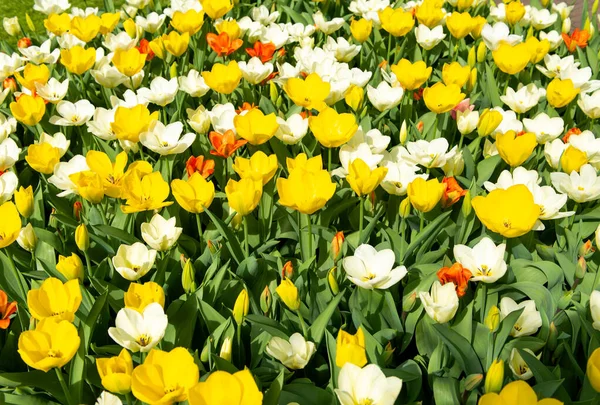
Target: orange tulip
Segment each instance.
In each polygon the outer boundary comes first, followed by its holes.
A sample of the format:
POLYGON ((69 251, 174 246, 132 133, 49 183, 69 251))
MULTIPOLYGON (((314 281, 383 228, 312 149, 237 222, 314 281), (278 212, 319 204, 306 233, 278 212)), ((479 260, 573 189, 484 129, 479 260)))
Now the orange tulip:
POLYGON ((218 56, 229 55, 231 54, 241 47, 243 43, 243 40, 239 39, 232 40, 226 32, 222 32, 221 34, 208 33, 206 38, 208 44, 218 56))
POLYGON ((443 209, 446 208, 456 203, 459 199, 465 195, 467 191, 462 188, 458 183, 454 177, 445 177, 441 182, 446 185, 446 189, 443 195, 441 200, 443 209))
POLYGON ((228 130, 223 134, 213 131, 209 135, 209 139, 214 149, 209 152, 213 155, 218 156, 223 158, 227 158, 231 156, 236 150, 247 143, 247 141, 243 139, 237 140, 232 130, 228 130))
POLYGON ((467 269, 463 268, 463 266, 459 263, 455 263, 450 267, 443 267, 437 272, 437 276, 439 280, 442 285, 451 282, 455 284, 458 297, 464 296, 468 288, 468 280, 472 277, 472 273, 467 269))
POLYGON ((583 49, 588 45, 588 41, 592 35, 586 30, 581 30, 577 27, 571 35, 563 33, 562 35, 564 42, 568 49, 571 53, 575 52, 576 48, 578 47, 583 49))
POLYGON ((192 156, 186 161, 186 170, 189 177, 191 177, 193 173, 197 172, 201 174, 205 179, 213 173, 215 168, 215 161, 210 159, 205 159, 204 156, 200 156, 196 157, 192 156))
POLYGON ((269 42, 264 44, 259 41, 254 43, 253 48, 245 48, 246 51, 250 57, 259 57, 263 63, 269 62, 273 57, 275 51, 275 47, 273 43, 269 42))
POLYGON ((10 302, 9 304, 7 295, 4 291, 0 290, 0 329, 7 329, 10 324, 10 316, 17 311, 17 302, 10 302))

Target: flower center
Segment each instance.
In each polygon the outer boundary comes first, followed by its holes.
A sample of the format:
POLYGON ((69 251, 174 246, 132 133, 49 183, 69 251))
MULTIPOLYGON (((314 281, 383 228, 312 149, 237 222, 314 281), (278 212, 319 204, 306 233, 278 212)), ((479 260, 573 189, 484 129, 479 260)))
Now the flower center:
POLYGON ((527 365, 525 364, 521 365, 520 365, 518 369, 519 370, 519 374, 522 375, 528 372, 529 370, 527 365))
POLYGON ((136 340, 136 341, 140 346, 145 347, 151 342, 152 338, 149 336, 145 334, 141 334, 136 340))
POLYGON ((368 273, 370 274, 366 274, 368 275, 362 277, 362 281, 366 281, 365 282, 372 280, 376 277, 374 274, 368 273))
POLYGON ((47 357, 54 358, 58 358, 62 357, 62 353, 58 350, 52 349, 50 349, 47 354, 47 357))
POLYGON ((504 219, 503 222, 503 226, 508 229, 511 229, 512 225, 510 220, 508 219, 504 219))
POLYGON ((360 405, 370 405, 374 404, 374 400, 373 400, 369 398, 365 398, 367 399, 363 399, 357 404, 360 405))

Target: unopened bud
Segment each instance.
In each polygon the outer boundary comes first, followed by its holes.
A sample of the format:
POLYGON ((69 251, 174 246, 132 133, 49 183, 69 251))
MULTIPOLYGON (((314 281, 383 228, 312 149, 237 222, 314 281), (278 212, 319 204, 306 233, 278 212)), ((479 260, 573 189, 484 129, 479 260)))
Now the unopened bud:
POLYGON ((495 360, 490 367, 487 372, 485 380, 485 393, 498 393, 502 389, 504 378, 504 360, 495 360))
POLYGON ((555 322, 551 322, 549 326, 549 331, 547 343, 547 347, 550 351, 554 351, 556 349, 558 338, 558 331, 554 323, 555 322))
POLYGON ((463 199, 461 209, 463 216, 466 218, 471 214, 472 210, 471 197, 470 190, 468 190, 464 196, 463 199))
POLYGON ((182 285, 185 292, 189 294, 193 293, 196 289, 195 274, 195 269, 191 259, 188 259, 185 264, 182 274, 182 285))
POLYGON ((269 311, 271 306, 272 300, 272 295, 267 285, 265 287, 260 297, 260 306, 263 313, 267 314, 269 311))
POLYGON ((36 32, 36 28, 35 25, 32 20, 28 13, 26 13, 26 22, 28 27, 31 32, 36 32))
POLYGON ((87 228, 85 224, 81 224, 76 228, 75 233, 75 241, 77 246, 81 251, 86 252, 89 248, 90 244, 89 239, 89 234, 87 228))
POLYGON ((406 120, 403 120, 400 131, 399 138, 401 144, 403 145, 407 142, 408 138, 408 133, 406 120))
POLYGON ((599 4, 599 0, 595 0, 592 6, 591 14, 594 15, 597 13, 599 4))
POLYGON ((14 199, 16 207, 19 212, 23 217, 28 218, 33 214, 34 210, 34 197, 33 190, 32 186, 28 186, 27 188, 21 187, 14 192, 14 199))
POLYGON ((209 356, 209 342, 207 339, 207 341, 203 348, 201 352, 200 357, 201 362, 205 363, 208 362, 209 356))
POLYGON ((469 92, 473 91, 474 88, 477 83, 477 77, 478 73, 477 69, 473 68, 470 73, 469 80, 468 78, 467 85, 467 91, 469 92))
POLYGON ((499 325, 500 319, 500 312, 497 306, 493 305, 490 309, 485 319, 485 325, 490 331, 491 332, 495 332, 497 329, 499 325))
POLYGON ((383 353, 384 363, 387 365, 391 363, 395 349, 392 345, 391 342, 388 342, 385 348, 383 353))
POLYGON ((476 50, 474 46, 473 46, 469 49, 468 56, 468 64, 470 68, 473 68, 475 66, 476 62, 476 50))
POLYGON ((211 240, 208 240, 207 243, 208 249, 210 250, 211 254, 216 254, 218 250, 217 248, 211 240))
POLYGON ((12 77, 4 79, 3 84, 3 88, 5 89, 9 88, 11 92, 15 92, 17 89, 17 85, 16 80, 12 77))
POLYGON ((561 28, 562 33, 567 34, 570 32, 571 28, 571 19, 568 17, 564 19, 562 25, 562 30, 561 28))
POLYGON ((536 251, 540 257, 544 260, 548 261, 552 261, 555 259, 554 248, 550 246, 540 244, 536 244, 536 251))
POLYGON ((331 253, 332 259, 333 259, 335 263, 340 257, 342 253, 343 244, 345 239, 343 231, 338 231, 334 236, 331 243, 331 253))
POLYGON ((223 341, 220 352, 219 357, 223 358, 225 360, 230 362, 231 361, 232 351, 232 341, 229 337, 225 337, 223 341))
POLYGON ((238 325, 241 325, 244 319, 247 315, 249 311, 249 299, 247 290, 243 289, 238 296, 236 300, 234 305, 233 312, 234 319, 238 325))
POLYGON ((402 218, 406 218, 410 215, 411 207, 411 206, 409 198, 405 198, 400 204, 399 209, 399 214, 402 218))
POLYGON ((22 37, 24 38, 20 38, 17 42, 17 47, 20 48, 27 48, 32 45, 32 43, 31 39, 27 37, 22 37))
POLYGON ((176 77, 177 77, 177 70, 178 66, 177 62, 173 62, 170 67, 169 72, 170 78, 172 79, 176 77))
POLYGON ((293 265, 291 261, 287 261, 284 265, 281 272, 282 279, 285 278, 292 278, 294 274, 294 270, 293 265))
POLYGON ((577 262, 577 264, 575 272, 575 277, 579 279, 582 279, 585 275, 587 268, 587 264, 586 259, 582 256, 580 256, 577 262))
POLYGON ((328 283, 330 288, 333 295, 337 295, 339 292, 339 286, 336 278, 337 274, 337 268, 334 266, 329 270, 328 275, 328 283))
POLYGON ((564 310, 571 304, 573 293, 572 291, 566 291, 559 299, 557 305, 559 309, 564 310))
POLYGON ((81 202, 79 201, 78 201, 73 204, 73 214, 76 220, 76 221, 80 222, 81 220, 81 214, 83 211, 83 207, 81 202))
POLYGON ((482 41, 481 41, 477 49, 477 62, 482 63, 485 61, 487 53, 487 47, 486 47, 484 42, 482 41))
POLYGON ((526 39, 528 39, 532 37, 534 33, 534 29, 532 25, 531 24, 527 32, 526 39))
POLYGON ((58 225, 58 221, 56 217, 56 209, 54 208, 52 208, 48 223, 49 227, 57 229, 58 225))
POLYGON ((579 250, 579 255, 585 257, 586 257, 591 254, 595 251, 595 248, 594 248, 591 240, 588 240, 584 243, 583 243, 579 250))
POLYGON ((424 125, 423 121, 419 121, 416 126, 417 130, 421 133, 422 133, 424 129, 424 125))
POLYGON ((472 374, 468 376, 467 376, 465 380, 465 390, 468 391, 472 391, 478 387, 481 383, 483 380, 483 374, 472 374))
POLYGON ((409 293, 403 296, 402 307, 402 311, 405 312, 410 312, 416 303, 417 295, 416 290, 415 292, 414 290, 409 293))
POLYGON ((270 81, 269 84, 269 89, 270 99, 273 104, 276 104, 279 94, 278 89, 276 85, 273 81, 270 81))

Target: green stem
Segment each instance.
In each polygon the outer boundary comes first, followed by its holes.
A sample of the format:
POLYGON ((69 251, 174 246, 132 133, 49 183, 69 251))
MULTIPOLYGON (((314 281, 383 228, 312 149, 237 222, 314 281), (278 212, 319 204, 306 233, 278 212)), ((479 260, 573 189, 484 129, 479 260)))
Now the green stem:
POLYGON ((86 262, 87 274, 88 272, 87 276, 91 281, 92 275, 91 262, 88 254, 87 251, 83 251, 86 262))
POLYGON ((244 216, 243 219, 244 240, 245 256, 246 258, 249 257, 249 250, 248 231, 247 216, 244 216))
POLYGON ((309 214, 306 214, 307 222, 308 242, 308 246, 309 258, 312 257, 313 253, 312 246, 312 238, 313 240, 312 231, 312 224, 311 219, 309 214))
POLYGON ((422 232, 424 227, 424 215, 421 211, 420 216, 420 229, 419 227, 420 231, 418 232, 422 232))
POLYGON ((362 241, 363 224, 364 218, 364 204, 363 200, 360 196, 359 199, 359 246, 362 241))
POLYGON ((332 148, 328 148, 328 170, 331 174, 332 158, 332 148))
POLYGON ((201 220, 200 215, 198 212, 196 215, 196 220, 197 228, 199 236, 200 248, 200 255, 202 252, 202 242, 203 236, 201 220))
POLYGON ((127 402, 128 405, 133 405, 134 401, 133 403, 131 392, 130 392, 126 394, 126 398, 127 402))
POLYGON ((64 393, 66 400, 69 405, 73 403, 71 395, 69 389, 66 384, 64 377, 60 368, 56 367, 55 370, 58 379, 64 393))
POLYGON ((307 328, 305 322, 302 315, 301 314, 299 308, 296 312, 299 318, 299 319, 303 333, 303 336, 306 338, 304 339, 308 339, 308 338, 307 328))
POLYGON ((481 290, 482 301, 481 316, 481 323, 485 323, 485 319, 487 314, 486 311, 487 290, 487 285, 483 282, 479 282, 479 283, 481 290))

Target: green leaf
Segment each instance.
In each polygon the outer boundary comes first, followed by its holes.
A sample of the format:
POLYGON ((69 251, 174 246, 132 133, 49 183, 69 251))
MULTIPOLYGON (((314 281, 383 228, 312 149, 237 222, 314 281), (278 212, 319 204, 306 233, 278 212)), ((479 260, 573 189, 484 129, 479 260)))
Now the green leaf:
POLYGON ((483 372, 480 361, 469 341, 459 334, 451 330, 448 325, 435 323, 432 327, 438 332, 440 337, 450 350, 452 354, 466 374, 479 374, 483 372))
POLYGON ((434 237, 443 230, 446 221, 452 212, 449 210, 436 217, 436 218, 425 227, 409 245, 404 255, 401 259, 401 261, 403 264, 406 260, 416 249, 421 247, 430 237, 434 237))
POLYGON ((334 297, 332 301, 328 304, 326 308, 315 320, 309 328, 308 333, 311 340, 318 346, 322 338, 327 325, 333 314, 340 302, 344 295, 344 291, 342 291, 334 297))
POLYGON ((100 235, 106 235, 114 238, 121 242, 131 245, 137 242, 142 242, 133 235, 123 230, 108 225, 100 224, 98 225, 91 225, 91 228, 95 230, 95 233, 98 233, 100 235))
POLYGON ((210 218, 212 222, 221 234, 225 240, 225 243, 232 256, 238 265, 243 261, 245 257, 241 247, 238 238, 234 234, 231 229, 228 225, 218 218, 207 209, 205 211, 210 218))

